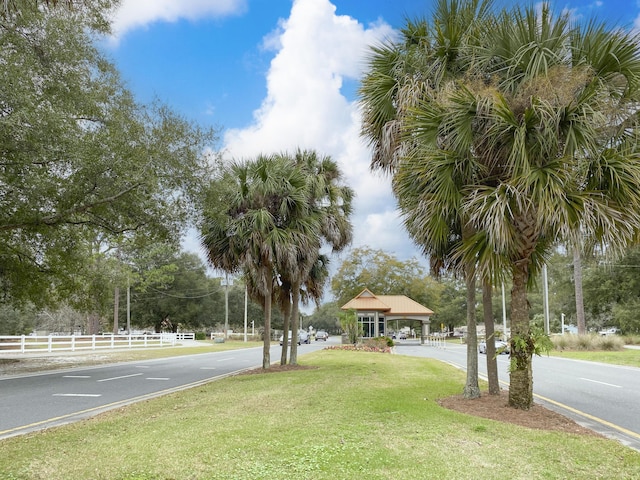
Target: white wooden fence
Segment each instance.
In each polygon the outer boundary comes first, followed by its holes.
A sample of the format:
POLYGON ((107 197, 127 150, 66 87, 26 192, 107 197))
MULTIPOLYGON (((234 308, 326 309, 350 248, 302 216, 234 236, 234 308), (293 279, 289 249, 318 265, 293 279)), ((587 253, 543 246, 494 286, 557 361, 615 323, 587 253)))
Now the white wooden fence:
POLYGON ((63 351, 73 351, 110 349, 160 347, 175 346, 178 341, 195 339, 195 333, 160 333, 158 334, 149 334, 115 335, 111 334, 95 335, 59 335, 37 336, 32 335, 12 336, 0 336, 0 353, 13 352, 28 353, 63 351))

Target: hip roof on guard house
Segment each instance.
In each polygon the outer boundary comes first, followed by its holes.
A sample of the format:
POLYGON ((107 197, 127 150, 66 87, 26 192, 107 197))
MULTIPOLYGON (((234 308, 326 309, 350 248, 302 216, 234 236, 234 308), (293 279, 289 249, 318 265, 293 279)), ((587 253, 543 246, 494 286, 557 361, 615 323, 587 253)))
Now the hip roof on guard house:
POLYGON ((353 309, 357 311, 375 311, 385 313, 386 316, 413 317, 420 317, 434 315, 433 311, 404 295, 376 295, 366 288, 361 293, 341 307, 342 310, 348 310, 353 309))

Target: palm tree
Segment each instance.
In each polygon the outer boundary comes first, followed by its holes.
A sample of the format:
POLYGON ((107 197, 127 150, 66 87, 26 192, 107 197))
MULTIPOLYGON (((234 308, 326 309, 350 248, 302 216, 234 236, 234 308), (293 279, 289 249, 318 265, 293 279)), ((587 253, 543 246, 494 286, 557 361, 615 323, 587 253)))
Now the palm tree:
POLYGON ((290 363, 297 364, 297 342, 300 292, 304 285, 311 297, 318 298, 326 277, 326 257, 319 252, 324 242, 337 252, 351 241, 351 225, 348 218, 351 212, 352 190, 341 184, 341 175, 336 163, 327 157, 320 158, 313 152, 299 151, 294 157, 284 154, 258 157, 254 162, 237 163, 224 170, 211 192, 214 197, 207 212, 202 242, 213 266, 229 272, 243 270, 251 296, 263 305, 265 313, 265 344, 263 356, 263 368, 268 368, 270 363, 268 347, 271 305, 275 298, 285 317, 285 332, 281 362, 285 364, 289 325, 292 332, 290 363))
POLYGON ((309 218, 317 220, 317 232, 305 231, 301 237, 311 240, 297 248, 297 262, 282 270, 283 277, 291 287, 291 321, 292 337, 290 363, 297 364, 297 341, 300 295, 305 285, 307 296, 319 301, 323 285, 327 278, 326 271, 328 258, 320 253, 321 248, 326 245, 336 252, 341 250, 352 241, 352 227, 349 219, 352 209, 352 200, 354 195, 352 189, 342 183, 342 175, 336 162, 327 156, 319 157, 315 151, 297 150, 291 161, 305 173, 308 183, 308 219, 298 225, 291 225, 295 229, 310 226, 309 218))
MULTIPOLYGON (((554 16, 547 4, 538 11, 534 7, 503 10, 485 25, 475 41, 464 47, 461 75, 441 85, 436 95, 425 96, 412 107, 403 121, 403 129, 413 150, 400 161, 408 163, 422 157, 424 166, 445 156, 473 163, 476 172, 461 189, 460 207, 474 233, 460 242, 453 257, 475 262, 482 277, 508 271, 512 279, 511 320, 512 324, 509 405, 526 410, 532 405, 532 356, 538 347, 529 322, 527 290, 555 241, 573 242, 578 234, 586 234, 615 251, 631 242, 640 225, 640 165, 638 154, 638 119, 640 64, 637 35, 597 23, 573 24, 568 15, 554 16)), ((420 189, 436 189, 429 174, 420 189)), ((424 216, 441 214, 433 209, 424 216)))
MULTIPOLYGON (((369 63, 369 71, 364 78, 359 92, 363 111, 363 135, 368 138, 373 148, 372 168, 391 172, 394 176, 394 189, 410 235, 430 259, 433 273, 438 274, 444 267, 464 274, 467 290, 467 380, 464 390, 465 398, 479 397, 477 344, 475 312, 475 259, 454 257, 462 242, 474 234, 474 228, 462 210, 463 188, 474 181, 481 171, 470 149, 462 154, 451 154, 445 149, 423 149, 429 142, 420 137, 425 134, 432 136, 431 131, 407 129, 406 123, 411 117, 411 112, 420 105, 435 100, 449 84, 464 75, 468 49, 479 37, 480 29, 487 18, 492 2, 477 0, 468 2, 440 0, 437 4, 431 25, 425 21, 409 22, 402 32, 402 41, 374 48, 369 63)), ((449 135, 439 141, 458 142, 458 136, 449 135)), ((495 363, 495 356, 488 354, 487 361, 495 363)))
POLYGON ((482 105, 487 119, 475 135, 481 134, 488 140, 481 148, 501 163, 498 182, 470 194, 468 205, 479 228, 487 231, 491 247, 509 257, 513 281, 512 296, 511 384, 509 401, 512 406, 527 409, 532 403, 531 355, 537 348, 530 328, 526 292, 532 274, 538 271, 550 245, 557 239, 574 240, 584 232, 612 250, 621 249, 631 241, 638 226, 640 206, 640 165, 637 148, 640 59, 638 36, 594 22, 582 26, 572 24, 567 14, 555 18, 546 5, 540 12, 532 8, 502 14, 491 31, 486 48, 477 53, 483 68, 495 76, 497 83, 491 94, 475 91, 476 105, 482 105))
POLYGON ((277 270, 296 264, 297 250, 290 247, 301 241, 301 235, 297 235, 289 229, 291 216, 300 219, 308 218, 308 186, 304 173, 289 161, 277 155, 267 156, 261 155, 255 161, 233 163, 224 169, 212 189, 201 240, 212 265, 227 272, 243 271, 254 296, 261 298, 264 311, 263 369, 268 369, 270 364, 271 320, 271 307, 277 270))
POLYGON ((529 324, 527 289, 554 241, 570 241, 583 232, 615 251, 630 242, 640 223, 640 166, 637 153, 640 62, 637 36, 620 29, 611 30, 601 23, 572 24, 567 15, 553 16, 549 7, 505 10, 476 23, 466 41, 437 43, 458 25, 471 25, 453 21, 451 17, 465 18, 470 12, 486 12, 483 2, 440 1, 431 29, 411 27, 403 45, 378 50, 363 86, 365 133, 374 145, 374 166, 386 166, 399 175, 395 186, 401 207, 415 216, 412 236, 430 251, 447 253, 449 260, 476 267, 482 278, 493 278, 507 272, 512 278, 512 361, 509 404, 527 410, 532 404, 531 356, 538 348, 529 324))

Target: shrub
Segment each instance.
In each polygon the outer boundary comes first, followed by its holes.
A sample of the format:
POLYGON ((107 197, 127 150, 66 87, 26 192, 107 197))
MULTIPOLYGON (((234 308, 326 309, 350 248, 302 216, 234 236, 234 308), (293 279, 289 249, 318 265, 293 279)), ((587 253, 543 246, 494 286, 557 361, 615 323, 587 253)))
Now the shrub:
POLYGON ((195 340, 206 340, 207 336, 205 332, 196 332, 195 335, 195 340))
POLYGON ((624 343, 623 339, 617 336, 600 336, 598 341, 601 350, 608 351, 619 351, 624 349, 624 343))
POLYGON ((564 334, 566 335, 557 335, 550 338, 556 350, 571 350, 594 351, 598 350, 611 351, 616 351, 624 349, 624 342, 622 338, 618 336, 602 336, 590 334, 585 335, 564 334))
POLYGON ((350 343, 355 345, 357 343, 359 335, 362 335, 362 325, 358 322, 357 313, 355 309, 351 309, 346 312, 341 312, 339 316, 340 324, 350 343))
POLYGON ((640 345, 640 336, 638 335, 627 335, 623 337, 623 341, 624 341, 626 345, 640 345))
POLYGON ((594 335, 576 335, 576 348, 579 350, 594 350, 594 335))
POLYGON ((368 347, 376 349, 384 349, 387 347, 393 347, 394 343, 392 339, 388 337, 377 337, 373 338, 369 338, 364 341, 363 344, 368 347))
POLYGON ((391 347, 386 347, 388 346, 381 347, 362 344, 352 345, 354 344, 345 344, 347 345, 333 346, 329 346, 324 348, 330 350, 338 350, 359 351, 381 353, 391 353, 391 347))
POLYGON ((566 349, 569 348, 569 341, 568 336, 562 335, 555 335, 551 337, 551 340, 554 345, 556 350, 560 350, 561 351, 566 349))

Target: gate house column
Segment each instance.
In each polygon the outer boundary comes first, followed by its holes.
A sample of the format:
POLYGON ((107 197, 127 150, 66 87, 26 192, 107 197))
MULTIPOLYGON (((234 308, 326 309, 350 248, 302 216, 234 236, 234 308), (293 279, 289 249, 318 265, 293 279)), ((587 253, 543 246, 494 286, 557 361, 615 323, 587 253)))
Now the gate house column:
POLYGON ((427 338, 429 334, 429 329, 430 323, 428 322, 424 322, 423 320, 422 324, 421 333, 421 345, 425 343, 426 336, 427 338))
POLYGON ((378 337, 380 336, 379 325, 379 317, 378 319, 379 312, 375 311, 373 314, 374 322, 374 337, 378 337))

